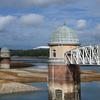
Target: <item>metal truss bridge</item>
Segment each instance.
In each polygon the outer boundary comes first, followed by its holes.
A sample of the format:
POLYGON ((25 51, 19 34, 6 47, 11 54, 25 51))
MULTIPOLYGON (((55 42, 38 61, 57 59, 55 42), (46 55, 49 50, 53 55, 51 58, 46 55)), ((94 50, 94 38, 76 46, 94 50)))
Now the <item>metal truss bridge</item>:
POLYGON ((79 48, 69 50, 65 52, 64 56, 65 58, 66 63, 68 64, 72 64, 87 65, 100 65, 100 45, 88 45, 90 46, 77 47, 79 48))

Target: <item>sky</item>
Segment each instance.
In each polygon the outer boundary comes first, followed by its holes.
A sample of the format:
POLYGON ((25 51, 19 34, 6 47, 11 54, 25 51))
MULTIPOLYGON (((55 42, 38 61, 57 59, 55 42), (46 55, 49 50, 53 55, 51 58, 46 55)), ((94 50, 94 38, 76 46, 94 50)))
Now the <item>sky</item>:
POLYGON ((85 45, 89 45, 100 44, 100 0, 0 0, 0 48, 4 47, 5 46, 9 48, 10 49, 21 49, 26 50, 34 48, 40 46, 47 46, 50 40, 50 38, 53 32, 58 28, 63 26, 64 22, 66 22, 66 26, 71 28, 76 32, 78 37, 80 41, 82 46, 85 45))

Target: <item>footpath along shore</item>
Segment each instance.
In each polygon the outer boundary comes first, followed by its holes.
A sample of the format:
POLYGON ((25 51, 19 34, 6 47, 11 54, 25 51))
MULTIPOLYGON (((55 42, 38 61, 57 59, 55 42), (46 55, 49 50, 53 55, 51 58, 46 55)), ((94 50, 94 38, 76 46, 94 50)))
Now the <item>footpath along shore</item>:
MULTIPOLYGON (((26 85, 23 83, 36 82, 47 82, 48 72, 48 70, 44 69, 0 69, 0 94, 10 93, 19 92, 34 91, 42 90, 38 88, 32 86, 26 85)), ((84 70, 84 72, 82 69, 81 74, 81 81, 84 82, 100 81, 100 73, 97 71, 84 70)))

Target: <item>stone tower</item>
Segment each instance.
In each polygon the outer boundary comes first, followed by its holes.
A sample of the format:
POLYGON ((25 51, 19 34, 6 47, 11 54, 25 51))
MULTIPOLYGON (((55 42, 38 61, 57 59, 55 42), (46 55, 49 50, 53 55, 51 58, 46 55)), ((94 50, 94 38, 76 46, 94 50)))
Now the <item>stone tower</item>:
POLYGON ((80 44, 79 40, 74 30, 68 27, 67 28, 64 24, 64 26, 60 27, 54 31, 50 39, 50 42, 48 44, 50 47, 50 54, 48 66, 49 72, 48 78, 49 94, 49 100, 79 100, 79 92, 78 94, 79 90, 80 76, 80 67, 77 65, 68 65, 65 63, 64 54, 67 50, 73 49, 78 47, 80 44), (77 93, 74 91, 78 91, 77 93), (75 98, 77 99, 74 99, 75 98))
POLYGON ((8 48, 7 47, 3 47, 1 50, 1 63, 0 68, 3 69, 9 69, 10 67, 10 52, 8 48))

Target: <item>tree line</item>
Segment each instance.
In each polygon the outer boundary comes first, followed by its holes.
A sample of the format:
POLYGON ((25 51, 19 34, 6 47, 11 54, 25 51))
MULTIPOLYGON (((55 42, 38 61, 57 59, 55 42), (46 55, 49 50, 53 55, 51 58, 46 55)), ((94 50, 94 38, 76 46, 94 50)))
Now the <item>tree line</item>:
POLYGON ((40 56, 45 57, 49 57, 49 49, 42 49, 28 50, 13 50, 11 48, 10 52, 10 55, 13 56, 33 56, 42 57, 40 56))

